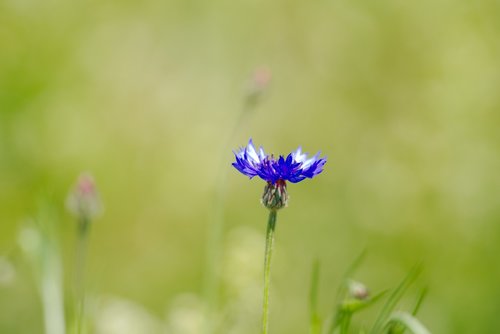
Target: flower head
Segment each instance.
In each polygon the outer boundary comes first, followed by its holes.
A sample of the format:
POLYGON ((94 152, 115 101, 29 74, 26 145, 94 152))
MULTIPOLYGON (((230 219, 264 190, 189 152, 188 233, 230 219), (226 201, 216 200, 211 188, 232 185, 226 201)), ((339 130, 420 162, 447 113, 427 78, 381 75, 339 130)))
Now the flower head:
POLYGON ((326 157, 320 158, 320 152, 309 158, 307 154, 302 152, 301 147, 286 156, 282 155, 276 158, 272 155, 266 155, 262 147, 256 150, 250 138, 248 145, 234 152, 236 160, 232 165, 243 174, 251 178, 258 176, 269 183, 274 184, 280 180, 284 181, 288 181, 292 183, 297 183, 307 178, 312 178, 321 173, 326 162, 326 157))
POLYGON ((102 210, 102 206, 98 192, 96 188, 94 180, 91 175, 85 173, 80 175, 74 187, 69 194, 67 200, 67 207, 69 211, 77 217, 87 220, 92 218, 99 214, 102 210))
POLYGON ((264 206, 271 210, 277 210, 287 206, 288 196, 286 185, 286 180, 295 183, 299 182, 307 178, 312 178, 322 172, 327 158, 320 158, 319 151, 315 156, 308 158, 307 154, 302 153, 301 147, 286 156, 280 155, 277 159, 272 155, 266 155, 262 147, 256 150, 250 138, 248 145, 234 152, 236 160, 232 165, 243 174, 251 178, 258 176, 263 180, 267 181, 262 198, 262 202, 264 206))

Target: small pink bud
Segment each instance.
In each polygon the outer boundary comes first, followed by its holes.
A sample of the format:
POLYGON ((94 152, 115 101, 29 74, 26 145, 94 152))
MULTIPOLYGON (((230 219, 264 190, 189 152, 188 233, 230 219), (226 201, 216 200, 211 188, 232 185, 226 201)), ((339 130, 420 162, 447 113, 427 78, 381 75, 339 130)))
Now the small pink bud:
POLYGON ((90 174, 84 173, 79 176, 76 184, 69 194, 66 202, 68 210, 77 217, 86 220, 88 220, 98 215, 102 210, 102 206, 99 195, 97 191, 93 177, 90 174))
POLYGON ((272 75, 271 76, 271 71, 269 69, 265 67, 261 67, 256 70, 255 71, 253 75, 253 84, 256 90, 263 91, 267 89, 271 81, 272 75))
POLYGON ((256 69, 253 73, 249 86, 247 97, 247 102, 251 104, 256 104, 262 96, 268 89, 270 85, 272 77, 271 71, 265 67, 261 67, 256 69))

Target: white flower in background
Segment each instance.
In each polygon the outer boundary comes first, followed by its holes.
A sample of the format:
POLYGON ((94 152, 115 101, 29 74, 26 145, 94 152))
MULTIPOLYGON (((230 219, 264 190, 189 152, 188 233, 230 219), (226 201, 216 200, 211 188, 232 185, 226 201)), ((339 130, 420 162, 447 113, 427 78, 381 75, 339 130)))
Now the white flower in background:
POLYGON ((13 282, 16 276, 16 272, 14 266, 4 257, 0 257, 0 286, 6 286, 13 282))
POLYGON ((261 316, 260 309, 262 302, 261 290, 263 270, 261 258, 262 254, 262 245, 264 241, 264 235, 248 227, 238 227, 229 232, 227 239, 223 264, 222 280, 229 298, 224 310, 224 333, 233 334, 247 334, 255 333, 256 328, 258 328, 261 316))
POLYGON ((176 334, 196 334, 203 333, 206 326, 206 320, 204 314, 204 306, 199 297, 193 294, 182 294, 174 299, 169 309, 167 316, 168 329, 167 333, 176 334))
POLYGON ((154 316, 141 305, 128 300, 115 297, 106 297, 98 302, 95 317, 95 334, 156 334, 164 333, 164 327, 162 321, 158 319, 154 316))
POLYGON ((25 254, 31 259, 35 258, 39 252, 42 242, 40 234, 36 229, 29 227, 23 227, 20 231, 18 237, 18 243, 25 254))
POLYGON ((233 296, 244 294, 243 290, 256 286, 261 290, 262 263, 261 259, 262 251, 262 244, 264 241, 264 236, 260 233, 248 227, 238 227, 229 232, 226 244, 225 257, 223 263, 223 283, 229 293, 233 296))

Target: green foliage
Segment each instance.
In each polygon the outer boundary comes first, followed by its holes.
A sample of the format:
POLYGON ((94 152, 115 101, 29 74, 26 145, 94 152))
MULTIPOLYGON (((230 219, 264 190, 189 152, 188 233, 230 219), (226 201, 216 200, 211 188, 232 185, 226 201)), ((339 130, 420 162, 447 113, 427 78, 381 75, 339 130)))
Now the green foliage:
POLYGON ((412 268, 408 274, 396 289, 393 290, 385 304, 382 309, 370 333, 371 334, 377 334, 382 333, 383 327, 390 315, 393 311, 399 301, 403 296, 410 286, 418 276, 421 271, 421 265, 417 265, 412 268))
MULTIPOLYGON (((339 295, 336 297, 341 301, 337 303, 331 324, 327 334, 332 334, 336 333, 345 334, 352 333, 351 325, 353 316, 360 311, 375 305, 380 300, 385 296, 388 291, 383 291, 371 296, 365 286, 358 282, 354 282, 349 279, 349 276, 353 275, 355 269, 360 265, 365 253, 364 251, 353 262, 345 273, 342 282, 339 287, 339 295)), ((416 314, 421 305, 427 291, 425 288, 419 294, 415 306, 411 314, 399 311, 394 313, 394 309, 405 293, 421 272, 421 265, 416 265, 410 271, 400 284, 391 292, 385 303, 382 307, 370 332, 372 334, 384 333, 393 334, 402 334, 406 328, 417 334, 431 334, 415 317, 416 314)), ((317 302, 319 274, 319 263, 315 261, 311 277, 310 302, 310 333, 321 333, 322 322, 317 309, 317 302)), ((364 328, 360 332, 365 333, 364 328)))
MULTIPOLYGON (((260 281, 261 244, 250 238, 244 249, 227 245, 227 236, 244 227, 256 241, 263 235, 264 211, 258 209, 263 185, 254 179, 250 182, 231 171, 232 149, 252 137, 275 154, 298 147, 319 148, 330 160, 316 182, 289 186, 290 206, 284 210, 273 275, 274 306, 284 317, 272 313, 271 333, 307 333, 309 318, 307 295, 311 258, 319 257, 324 283, 318 293, 317 312, 327 318, 341 301, 332 305, 341 273, 360 248, 369 248, 371 260, 360 269, 360 276, 378 292, 392 286, 416 260, 422 259, 426 269, 425 282, 432 289, 417 317, 431 329, 441 334, 500 333, 499 277, 500 227, 499 221, 500 111, 500 5, 498 1, 344 1, 262 1, 188 1, 66 1, 0 0, 0 256, 8 258, 17 275, 9 285, 0 280, 0 333, 38 333, 43 324, 38 288, 16 242, 19 230, 35 212, 39 192, 50 191, 59 226, 62 277, 71 282, 74 247, 74 223, 63 207, 69 188, 80 171, 91 171, 100 187, 105 211, 93 224, 88 260, 87 279, 91 292, 138 303, 147 314, 161 318, 204 308, 204 300, 184 303, 183 294, 203 290, 207 237, 214 225, 211 219, 218 180, 225 179, 225 204, 217 215, 226 221, 215 239, 221 248, 214 256, 213 276, 231 283, 205 293, 217 304, 216 325, 230 317, 232 328, 251 328, 261 317, 252 313, 260 281), (254 106, 245 89, 254 69, 264 65, 273 73, 270 89, 252 112, 240 117, 243 103, 254 106)), ((374 324, 373 310, 384 303, 390 291, 379 302, 353 315, 352 326, 374 324)))
POLYGON ((394 312, 390 317, 387 323, 386 328, 388 334, 402 334, 406 328, 412 333, 415 334, 430 334, 431 332, 416 318, 412 315, 406 312, 394 312))

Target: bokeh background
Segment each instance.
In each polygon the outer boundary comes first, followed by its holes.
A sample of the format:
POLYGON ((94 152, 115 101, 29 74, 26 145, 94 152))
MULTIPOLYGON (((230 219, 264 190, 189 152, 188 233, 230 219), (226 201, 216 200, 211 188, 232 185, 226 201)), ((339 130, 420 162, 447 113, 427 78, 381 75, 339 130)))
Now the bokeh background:
MULTIPOLYGON (((106 210, 92 224, 87 273, 89 291, 96 299, 96 333, 113 333, 122 325, 137 333, 200 333, 204 320, 207 239, 217 216, 217 194, 223 193, 223 234, 219 243, 220 317, 225 333, 255 333, 259 329, 263 246, 267 212, 259 203, 264 182, 245 178, 231 168, 232 149, 245 144, 250 137, 269 152, 286 153, 300 145, 310 154, 320 150, 329 158, 323 175, 289 187, 290 207, 279 213, 271 302, 271 331, 275 333, 306 333, 308 328, 308 293, 312 264, 316 258, 321 262, 320 311, 325 317, 332 312, 335 292, 345 269, 364 248, 368 254, 355 276, 375 292, 395 286, 415 263, 422 261, 425 270, 418 284, 430 289, 418 318, 434 333, 494 333, 500 331, 500 264, 498 258, 500 239, 500 4, 495 1, 348 1, 344 0, 298 1, 226 0, 204 1, 65 1, 5 0, 0 3, 0 269, 0 333, 43 333, 43 319, 35 276, 18 245, 19 230, 37 216, 40 202, 51 203, 63 262, 66 297, 71 291, 76 224, 64 205, 69 190, 82 170, 93 174, 106 210), (238 122, 254 69, 264 66, 272 72, 272 83, 261 102, 238 122)), ((372 319, 369 312, 358 320, 367 327, 372 319)))

